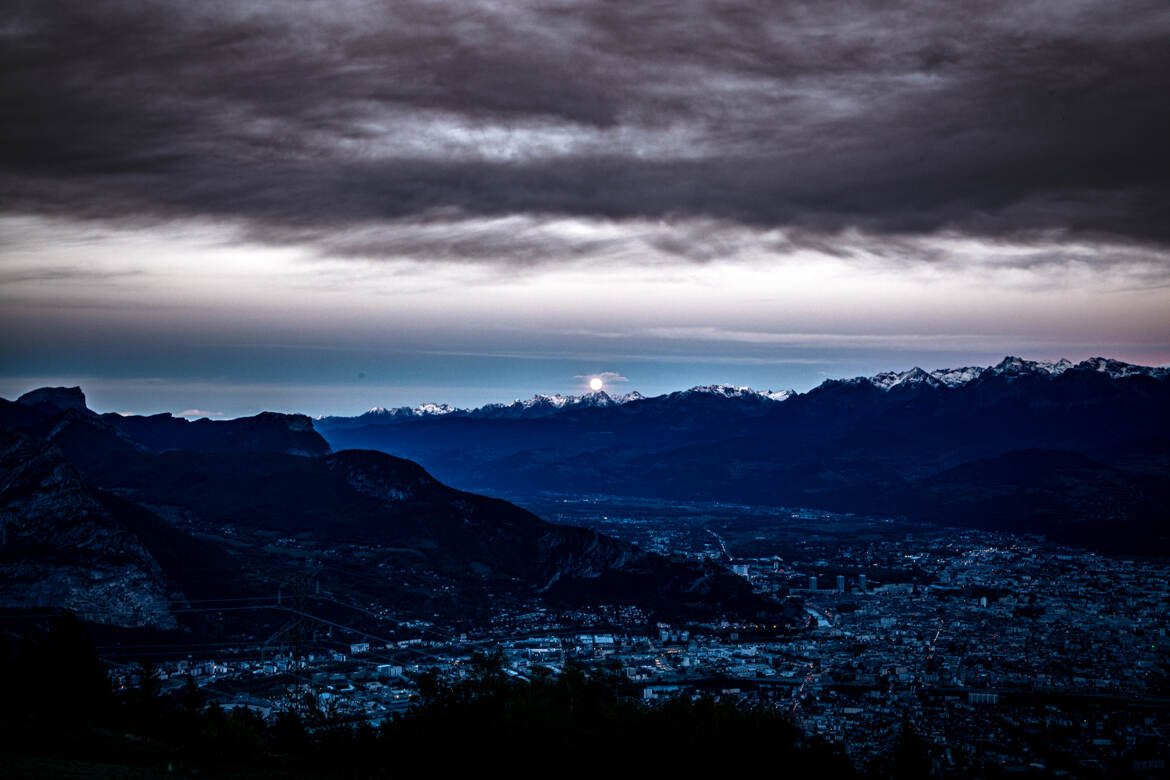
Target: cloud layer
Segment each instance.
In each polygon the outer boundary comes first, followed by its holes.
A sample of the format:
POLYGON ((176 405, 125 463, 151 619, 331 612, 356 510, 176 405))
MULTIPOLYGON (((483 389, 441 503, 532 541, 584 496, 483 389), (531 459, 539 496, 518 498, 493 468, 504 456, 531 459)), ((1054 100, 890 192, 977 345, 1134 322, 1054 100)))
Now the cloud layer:
POLYGON ((1105 244, 1141 255, 1163 275, 1170 236, 1170 46, 1170 8, 1161 0, 911 2, 496 2, 476 5, 427 2, 150 2, 5 2, 0 31, 0 208, 8 213, 104 220, 130 225, 204 218, 237 225, 253 240, 314 246, 324 254, 529 264, 599 256, 635 261, 639 242, 686 260, 724 259, 745 242, 779 254, 799 245, 830 251, 847 235, 897 240, 938 233, 989 242, 1105 244))

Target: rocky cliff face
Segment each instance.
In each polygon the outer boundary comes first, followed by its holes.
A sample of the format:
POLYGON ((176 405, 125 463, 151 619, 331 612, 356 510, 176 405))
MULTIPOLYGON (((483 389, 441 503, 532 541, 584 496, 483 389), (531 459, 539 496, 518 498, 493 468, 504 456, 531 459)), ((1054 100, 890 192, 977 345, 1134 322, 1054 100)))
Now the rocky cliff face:
POLYGON ((0 399, 0 425, 40 439, 52 440, 61 447, 71 461, 79 454, 90 459, 119 454, 134 448, 152 452, 187 450, 207 452, 278 452, 308 456, 324 455, 330 451, 330 446, 314 429, 312 420, 306 415, 265 412, 254 416, 229 420, 203 419, 192 421, 165 413, 149 416, 109 414, 98 415, 87 407, 85 396, 79 387, 67 388, 42 388, 25 393, 15 403, 0 399), (69 440, 78 437, 85 440, 82 447, 70 449, 69 440))
POLYGON ((101 419, 125 436, 155 452, 174 450, 189 450, 207 452, 277 452, 307 456, 322 455, 331 451, 328 443, 314 430, 312 420, 304 415, 265 412, 251 417, 217 421, 206 419, 191 421, 166 414, 143 416, 102 415, 101 419))
POLYGON ((48 411, 62 412, 71 410, 88 414, 94 414, 87 406, 85 395, 80 387, 68 387, 40 388, 26 393, 18 398, 18 402, 27 406, 38 407, 48 411))
POLYGON ((53 447, 0 428, 0 604, 12 608, 66 608, 93 622, 130 627, 173 628, 177 623, 167 607, 171 599, 162 569, 132 531, 103 506, 97 493, 85 485, 72 466, 63 460, 53 447))

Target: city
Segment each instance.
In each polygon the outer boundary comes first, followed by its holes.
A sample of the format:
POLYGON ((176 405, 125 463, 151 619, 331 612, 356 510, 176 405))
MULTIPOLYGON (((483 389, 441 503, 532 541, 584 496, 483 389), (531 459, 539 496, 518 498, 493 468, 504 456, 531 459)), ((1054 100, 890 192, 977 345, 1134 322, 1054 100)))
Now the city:
POLYGON ((522 599, 497 610, 485 624, 451 627, 443 621, 399 614, 384 604, 350 605, 365 620, 348 624, 312 617, 313 604, 332 597, 321 592, 282 596, 286 606, 299 597, 303 617, 262 643, 226 643, 217 648, 101 648, 118 662, 112 672, 120 685, 135 685, 142 658, 153 658, 165 685, 178 689, 189 678, 225 708, 246 707, 267 718, 289 709, 308 708, 335 722, 379 721, 409 708, 425 674, 456 681, 474 673, 474 656, 499 650, 507 674, 521 680, 559 674, 568 666, 619 672, 629 694, 650 704, 674 697, 711 696, 733 700, 741 708, 765 707, 785 711, 803 729, 837 743, 859 765, 887 750, 905 723, 926 741, 939 772, 966 775, 982 764, 1040 772, 1158 771, 1164 766, 1169 735, 1170 675, 1165 561, 1110 557, 1006 533, 952 529, 822 512, 595 497, 543 497, 539 502, 553 521, 596 526, 617 537, 654 545, 660 553, 723 560, 761 592, 773 595, 804 616, 786 627, 743 622, 665 623, 634 606, 560 610, 522 599))

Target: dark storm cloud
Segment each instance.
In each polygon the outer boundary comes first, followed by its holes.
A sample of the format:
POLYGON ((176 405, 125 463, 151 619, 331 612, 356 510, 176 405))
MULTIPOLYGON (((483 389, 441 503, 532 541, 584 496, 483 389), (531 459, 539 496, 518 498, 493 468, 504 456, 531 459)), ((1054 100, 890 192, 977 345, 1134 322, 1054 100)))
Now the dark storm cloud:
MULTIPOLYGON (((548 2, 483 4, 477 11, 449 3, 61 2, 5 3, 0 30, 0 203, 5 211, 139 222, 197 217, 228 219, 263 241, 312 243, 336 253, 490 257, 537 262, 550 252, 605 250, 593 242, 556 242, 538 231, 502 238, 481 227, 452 228, 446 237, 395 229, 479 217, 713 220, 762 230, 778 226, 817 243, 840 230, 912 235, 945 229, 982 237, 1027 240, 1058 234, 1156 246, 1170 242, 1170 45, 1170 11, 1162 0, 1079 2, 658 3, 548 2)), ((716 238, 683 246, 669 236, 651 236, 648 243, 668 253, 705 260, 725 250, 716 238)))

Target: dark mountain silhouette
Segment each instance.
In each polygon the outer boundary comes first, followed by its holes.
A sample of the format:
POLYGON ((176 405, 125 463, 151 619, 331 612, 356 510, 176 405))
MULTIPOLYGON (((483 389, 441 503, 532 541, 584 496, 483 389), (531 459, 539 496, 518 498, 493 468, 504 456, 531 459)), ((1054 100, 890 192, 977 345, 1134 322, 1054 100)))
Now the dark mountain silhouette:
POLYGON ((87 406, 85 396, 80 387, 75 386, 70 388, 62 387, 48 387, 36 389, 21 396, 16 400, 22 404, 49 413, 60 412, 72 410, 88 414, 94 414, 87 406))
MULTIPOLYGON (((322 455, 328 448, 305 417, 270 414, 224 422, 178 420, 165 415, 138 418, 91 414, 88 410, 6 403, 0 407, 0 421, 20 426, 74 475, 79 490, 89 491, 94 510, 117 517, 118 525, 149 561, 156 581, 172 585, 174 598, 215 584, 240 590, 279 580, 290 559, 265 541, 294 537, 316 549, 346 544, 393 550, 396 558, 380 561, 392 570, 431 571, 471 590, 518 589, 560 603, 628 603, 677 614, 768 611, 776 605, 754 594, 746 582, 721 568, 652 555, 594 531, 550 524, 507 502, 454 490, 438 482, 417 464, 379 452, 354 450, 322 455), (215 557, 204 552, 191 558, 187 552, 209 546, 221 558, 248 569, 248 577, 230 576, 191 563, 215 557), (159 519, 159 515, 182 525, 182 531, 159 519), (239 530, 249 541, 229 538, 239 530), (81 470, 79 478, 63 457, 81 470)), ((385 576, 327 560, 317 562, 348 588, 385 599, 401 596, 385 576)), ((76 503, 60 502, 59 522, 44 535, 41 551, 50 556, 68 534, 76 503)), ((15 455, 0 473, 14 472, 21 458, 15 455)), ((37 549, 20 552, 27 561, 40 561, 37 549)), ((7 435, 28 443, 35 440, 10 430, 7 435)))
POLYGON ((304 455, 319 455, 329 452, 329 445, 314 429, 311 419, 304 415, 266 412, 250 417, 218 421, 203 419, 192 421, 167 414, 146 416, 111 414, 98 415, 86 407, 84 395, 79 388, 44 388, 27 393, 16 402, 0 401, 0 425, 43 439, 56 442, 75 441, 78 446, 69 448, 76 454, 87 448, 86 458, 98 458, 108 449, 111 455, 137 450, 156 452, 183 450, 213 452, 273 451, 304 455))
POLYGON ((1064 451, 1024 450, 970 462, 924 479, 890 502, 908 514, 933 517, 948 524, 1020 532, 1046 533, 1070 542, 1111 551, 1140 551, 1134 540, 1140 540, 1147 551, 1170 550, 1170 527, 1163 520, 1170 516, 1170 481, 1165 474, 1153 474, 1113 468, 1076 453, 1064 451))
POLYGON ((116 430, 153 451, 185 450, 208 452, 258 452, 275 451, 301 455, 320 455, 329 451, 329 445, 314 429, 310 418, 304 415, 265 412, 251 417, 222 421, 203 419, 191 421, 166 414, 143 416, 104 415, 100 418, 116 430))
POLYGON ((180 514, 205 527, 234 527, 325 541, 329 544, 371 544, 410 552, 412 561, 448 577, 519 581, 535 592, 566 601, 586 601, 595 597, 667 610, 762 609, 768 604, 753 595, 747 583, 722 569, 672 561, 653 555, 594 531, 550 524, 507 502, 455 490, 438 482, 417 464, 379 452, 350 450, 311 459, 280 453, 215 453, 173 452, 107 461, 87 469, 88 478, 144 505, 180 514))

